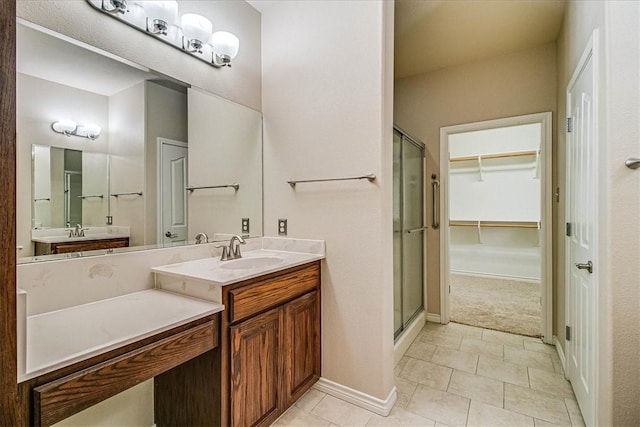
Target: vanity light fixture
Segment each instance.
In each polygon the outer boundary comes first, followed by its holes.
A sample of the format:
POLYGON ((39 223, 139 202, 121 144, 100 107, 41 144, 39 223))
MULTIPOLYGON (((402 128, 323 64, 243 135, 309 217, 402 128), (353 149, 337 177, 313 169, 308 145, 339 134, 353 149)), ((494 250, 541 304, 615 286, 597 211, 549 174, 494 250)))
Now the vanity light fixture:
POLYGON ((84 137, 93 140, 97 139, 101 132, 101 127, 95 124, 79 125, 72 120, 64 119, 54 122, 51 126, 54 132, 66 135, 67 137, 72 136, 84 137))
POLYGON ((230 67, 239 50, 239 38, 229 32, 221 31, 213 33, 213 25, 209 19, 203 16, 192 13, 184 14, 178 21, 178 1, 172 0, 85 0, 94 8, 128 25, 180 50, 217 68, 230 67))

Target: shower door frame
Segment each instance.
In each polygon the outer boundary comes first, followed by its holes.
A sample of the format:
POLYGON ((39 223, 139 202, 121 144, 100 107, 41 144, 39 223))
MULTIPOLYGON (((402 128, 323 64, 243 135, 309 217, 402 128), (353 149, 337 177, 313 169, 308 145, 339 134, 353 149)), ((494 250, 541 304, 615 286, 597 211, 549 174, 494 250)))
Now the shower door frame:
POLYGON ((540 165, 541 193, 541 216, 540 245, 542 253, 541 258, 542 265, 541 272, 541 328, 543 341, 548 344, 553 344, 553 295, 552 282, 553 278, 552 237, 553 216, 552 211, 552 112, 547 112, 525 115, 444 127, 440 128, 440 155, 441 191, 440 216, 444 221, 441 226, 440 245, 440 319, 442 324, 449 324, 450 243, 449 232, 449 197, 448 188, 449 166, 449 135, 467 132, 538 123, 541 124, 540 165))
MULTIPOLYGON (((404 252, 404 193, 404 145, 405 141, 417 147, 422 153, 422 224, 423 228, 422 235, 422 244, 423 250, 421 290, 422 296, 421 305, 415 313, 408 319, 406 323, 402 320, 400 328, 396 329, 394 324, 394 340, 397 344, 421 315, 425 313, 426 301, 426 233, 427 229, 426 224, 426 207, 425 203, 426 197, 426 166, 425 159, 426 149, 425 144, 405 131, 397 125, 393 125, 393 131, 399 133, 401 138, 400 186, 400 220, 401 246, 400 250, 404 252)), ((401 282, 404 285, 404 253, 401 254, 401 282)), ((401 285, 401 307, 404 306, 404 286, 401 285)), ((401 308, 401 318, 404 318, 404 312, 401 308)), ((394 265, 395 263, 395 251, 394 253, 394 265)), ((394 311, 395 309, 395 300, 394 302, 394 311)))

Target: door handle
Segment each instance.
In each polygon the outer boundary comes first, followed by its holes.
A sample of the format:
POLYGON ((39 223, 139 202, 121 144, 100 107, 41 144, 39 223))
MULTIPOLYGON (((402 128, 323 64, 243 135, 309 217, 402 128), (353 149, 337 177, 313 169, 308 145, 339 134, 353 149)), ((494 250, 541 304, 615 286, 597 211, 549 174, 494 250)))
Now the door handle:
POLYGON ((440 225, 439 214, 439 198, 440 181, 436 179, 436 174, 431 174, 432 182, 432 229, 438 229, 440 225))
POLYGON ((170 238, 177 238, 178 236, 178 234, 170 233, 172 232, 168 231, 165 233, 165 237, 170 238))
POLYGON ((587 270, 591 275, 593 272, 593 265, 592 261, 588 261, 587 263, 575 263, 576 268, 587 270))

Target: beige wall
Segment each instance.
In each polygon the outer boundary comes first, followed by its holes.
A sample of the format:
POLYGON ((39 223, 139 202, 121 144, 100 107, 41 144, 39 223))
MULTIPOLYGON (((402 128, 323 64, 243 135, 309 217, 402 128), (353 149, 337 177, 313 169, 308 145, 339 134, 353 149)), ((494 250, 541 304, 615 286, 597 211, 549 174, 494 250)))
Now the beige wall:
MULTIPOLYGON (((394 120, 396 124, 425 143, 427 150, 427 165, 426 176, 436 173, 440 177, 439 161, 440 157, 440 127, 548 111, 554 112, 554 128, 556 105, 556 48, 553 42, 530 50, 432 72, 395 81, 394 120)), ((429 228, 427 234, 427 313, 440 314, 440 296, 439 273, 440 263, 439 248, 440 231, 429 228)), ((432 200, 430 194, 426 200, 432 200)), ((427 222, 431 221, 430 215, 427 222)))
POLYGON ((260 3, 263 16, 263 78, 265 213, 265 235, 277 236, 277 218, 287 218, 290 236, 326 240, 327 254, 322 273, 322 377, 380 399, 386 399, 393 388, 392 239, 391 144, 392 140, 390 67, 393 53, 388 42, 393 36, 393 3, 380 1, 323 2, 319 1, 260 3), (374 172, 379 177, 373 184, 365 180, 327 183, 299 184, 294 191, 286 180, 349 176, 374 172))

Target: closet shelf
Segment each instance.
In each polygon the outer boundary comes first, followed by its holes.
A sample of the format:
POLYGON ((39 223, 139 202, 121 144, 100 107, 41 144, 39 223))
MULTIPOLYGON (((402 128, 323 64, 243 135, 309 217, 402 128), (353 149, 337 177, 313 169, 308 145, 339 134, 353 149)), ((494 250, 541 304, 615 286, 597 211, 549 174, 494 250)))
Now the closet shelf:
POLYGON ((540 150, 530 150, 526 151, 511 152, 488 154, 482 154, 473 156, 455 157, 449 159, 450 163, 459 162, 476 161, 478 165, 479 180, 484 182, 484 177, 483 160, 492 159, 507 158, 518 157, 535 156, 533 171, 533 178, 538 180, 539 176, 540 150))
POLYGON ((535 156, 539 154, 539 150, 529 150, 531 151, 508 152, 502 153, 486 154, 471 156, 467 156, 450 158, 450 162, 475 161, 489 159, 505 158, 512 157, 535 156))
POLYGON ((449 226, 476 227, 506 228, 523 228, 540 229, 540 223, 533 221, 481 221, 459 220, 449 220, 449 226))

